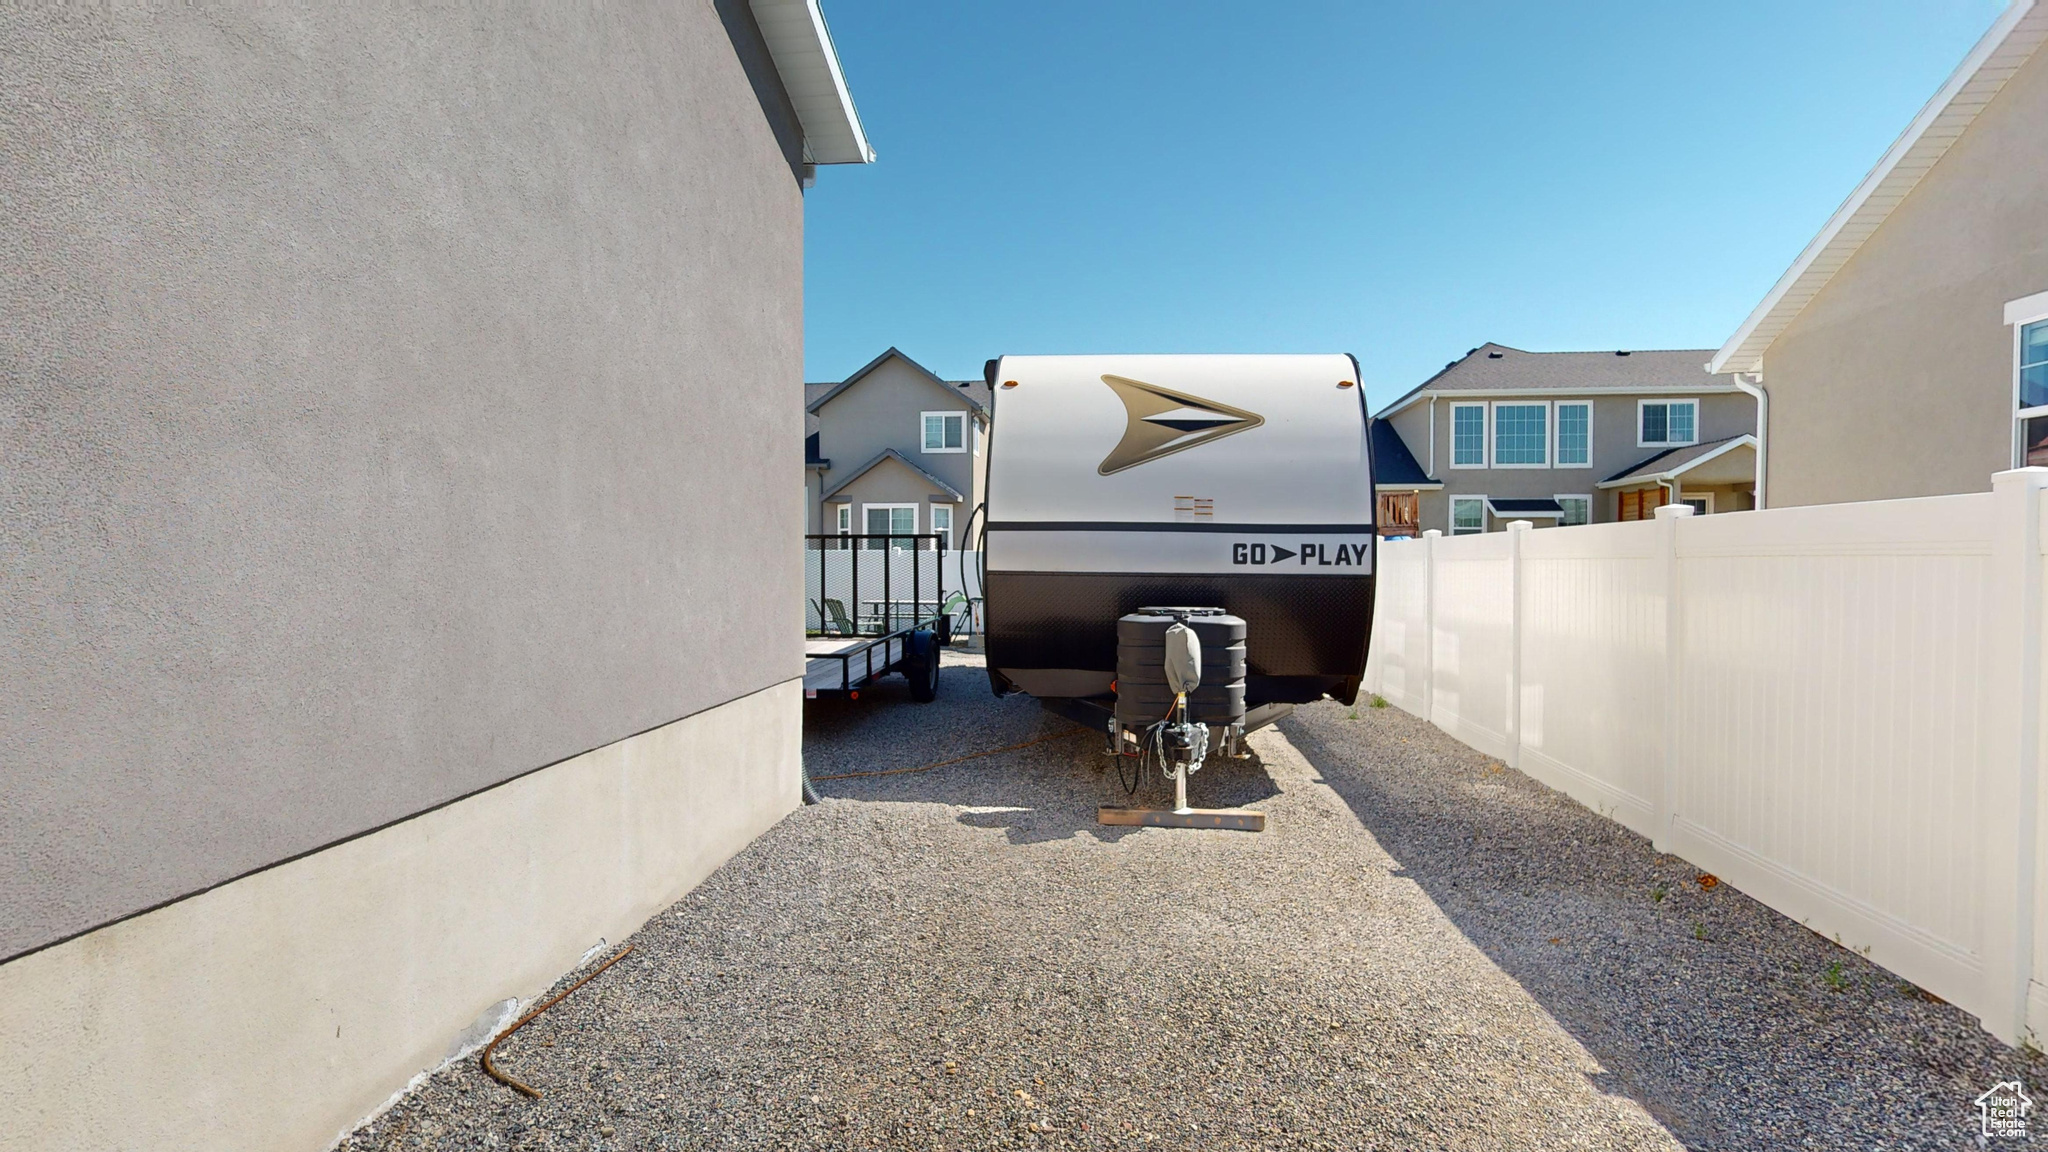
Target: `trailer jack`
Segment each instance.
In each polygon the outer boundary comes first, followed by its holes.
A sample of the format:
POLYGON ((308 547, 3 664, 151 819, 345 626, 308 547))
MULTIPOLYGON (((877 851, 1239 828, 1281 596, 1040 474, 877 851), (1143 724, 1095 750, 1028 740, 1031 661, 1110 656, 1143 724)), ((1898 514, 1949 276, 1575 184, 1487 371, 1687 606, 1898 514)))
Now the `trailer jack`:
MULTIPOLYGON (((1193 631, 1178 622, 1165 632, 1165 676, 1175 697, 1168 717, 1150 725, 1139 738, 1141 759, 1156 759, 1162 771, 1174 780, 1175 805, 1171 810, 1104 806, 1098 810, 1098 820, 1102 825, 1228 829, 1259 832, 1264 830, 1264 813, 1240 809, 1194 809, 1188 804, 1187 778, 1201 767, 1209 751, 1209 726, 1190 721, 1187 697, 1200 684, 1202 659, 1200 642, 1193 631)), ((1242 745, 1235 724, 1223 737, 1224 751, 1237 755, 1242 745)), ((1111 749, 1122 755, 1120 725, 1113 719, 1110 726, 1111 749)))

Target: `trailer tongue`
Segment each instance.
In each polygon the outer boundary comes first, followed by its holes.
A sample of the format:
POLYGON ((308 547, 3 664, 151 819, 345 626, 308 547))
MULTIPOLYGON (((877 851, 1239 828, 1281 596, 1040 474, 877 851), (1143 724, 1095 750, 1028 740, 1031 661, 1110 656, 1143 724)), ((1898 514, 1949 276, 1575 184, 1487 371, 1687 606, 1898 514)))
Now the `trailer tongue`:
POLYGON ((992 421, 984 550, 988 669, 995 692, 1026 691, 1057 712, 1103 728, 1113 753, 1176 784, 1175 810, 1104 809, 1105 821, 1250 827, 1186 808, 1185 779, 1211 755, 1242 755, 1243 734, 1327 694, 1349 704, 1357 697, 1371 624, 1375 543, 1367 416, 1355 362, 1347 356, 1004 357, 987 366, 998 418, 992 421), (1193 651, 1199 663, 1176 679, 1173 660, 1193 651))

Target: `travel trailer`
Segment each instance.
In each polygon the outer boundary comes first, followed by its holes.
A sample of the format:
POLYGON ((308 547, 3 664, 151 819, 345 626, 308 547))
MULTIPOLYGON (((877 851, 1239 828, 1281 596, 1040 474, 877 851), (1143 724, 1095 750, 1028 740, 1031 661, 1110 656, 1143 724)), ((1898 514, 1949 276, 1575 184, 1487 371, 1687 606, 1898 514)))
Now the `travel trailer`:
POLYGON ((1221 613, 1242 621, 1243 655, 1241 669, 1244 720, 1220 728, 1209 747, 1234 751, 1243 732, 1326 695, 1351 704, 1359 691, 1372 620, 1375 543, 1368 419, 1356 360, 1346 355, 1003 356, 985 369, 994 398, 983 541, 987 666, 996 693, 1027 692, 1055 710, 1137 740, 1117 718, 1120 619, 1148 608, 1192 618, 1221 613))

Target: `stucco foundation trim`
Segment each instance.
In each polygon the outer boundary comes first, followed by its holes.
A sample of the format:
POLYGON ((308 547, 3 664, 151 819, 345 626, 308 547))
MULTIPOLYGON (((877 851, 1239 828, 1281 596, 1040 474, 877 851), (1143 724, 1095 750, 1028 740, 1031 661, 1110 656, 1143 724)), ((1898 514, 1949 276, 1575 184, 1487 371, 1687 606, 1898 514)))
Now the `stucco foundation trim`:
POLYGON ((459 802, 0 965, 0 1149, 317 1149, 329 1146, 418 1075, 470 1046, 477 1021, 502 1015, 505 1001, 531 999, 601 940, 620 941, 800 803, 801 690, 794 679, 526 775, 459 802))

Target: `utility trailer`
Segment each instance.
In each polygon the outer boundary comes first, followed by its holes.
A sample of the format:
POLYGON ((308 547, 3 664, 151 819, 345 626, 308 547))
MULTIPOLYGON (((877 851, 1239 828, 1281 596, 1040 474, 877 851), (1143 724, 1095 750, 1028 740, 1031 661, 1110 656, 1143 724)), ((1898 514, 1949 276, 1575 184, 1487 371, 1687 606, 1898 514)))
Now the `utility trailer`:
MULTIPOLYGON (((1005 356, 985 366, 993 397, 982 549, 987 667, 993 691, 1030 693, 1049 709, 1106 731, 1111 754, 1153 764, 1181 786, 1209 752, 1242 756, 1244 734, 1326 694, 1351 704, 1362 680, 1372 619, 1376 546, 1368 416, 1357 361, 1348 355, 1005 356), (1181 676, 1162 675, 1168 651, 1196 654, 1181 676)), ((1168 825, 1250 827, 1194 820, 1183 799, 1168 825)))
POLYGON ((941 648, 950 642, 951 609, 944 589, 945 534, 810 534, 805 536, 807 600, 804 694, 807 699, 841 696, 853 699, 880 677, 900 671, 909 682, 912 698, 927 703, 936 697, 941 648))

